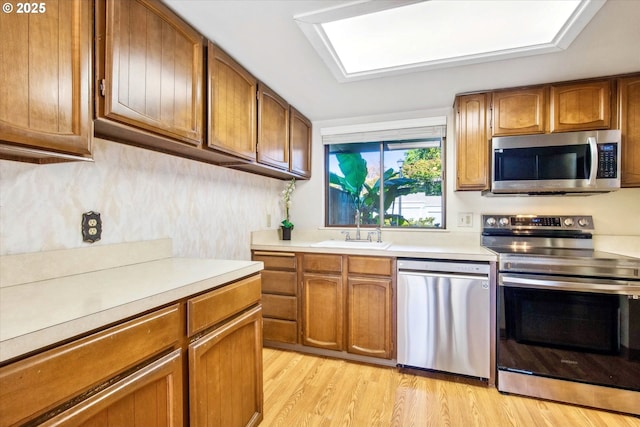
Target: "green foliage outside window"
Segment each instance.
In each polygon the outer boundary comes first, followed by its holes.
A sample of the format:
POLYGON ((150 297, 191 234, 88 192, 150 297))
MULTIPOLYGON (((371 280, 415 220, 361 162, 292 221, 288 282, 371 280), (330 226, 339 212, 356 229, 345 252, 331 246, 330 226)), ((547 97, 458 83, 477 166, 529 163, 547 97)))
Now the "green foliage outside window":
POLYGON ((402 212, 402 197, 417 194, 428 196, 442 196, 442 173, 441 150, 438 146, 403 150, 404 157, 398 161, 398 168, 386 168, 381 175, 371 178, 367 162, 360 152, 352 149, 348 151, 331 153, 336 158, 339 171, 329 171, 329 185, 346 194, 353 212, 359 211, 361 224, 366 225, 379 225, 390 227, 440 227, 440 223, 435 222, 436 218, 432 216, 420 217, 409 217, 402 212), (380 205, 382 199, 383 205, 383 223, 380 224, 380 205), (380 192, 381 186, 383 190, 382 198, 380 192))

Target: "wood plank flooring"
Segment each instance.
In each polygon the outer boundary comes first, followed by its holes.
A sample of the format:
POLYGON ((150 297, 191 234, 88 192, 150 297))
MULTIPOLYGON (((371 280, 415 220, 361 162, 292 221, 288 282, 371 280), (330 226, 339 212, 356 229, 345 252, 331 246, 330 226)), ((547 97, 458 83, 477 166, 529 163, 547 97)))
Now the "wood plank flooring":
POLYGON ((265 348, 263 352, 264 368, 264 419, 260 427, 346 426, 363 427, 375 426, 386 427, 432 426, 471 427, 627 427, 640 427, 640 418, 591 409, 511 395, 502 395, 494 388, 461 381, 446 381, 403 373, 393 368, 380 367, 280 350, 265 348))

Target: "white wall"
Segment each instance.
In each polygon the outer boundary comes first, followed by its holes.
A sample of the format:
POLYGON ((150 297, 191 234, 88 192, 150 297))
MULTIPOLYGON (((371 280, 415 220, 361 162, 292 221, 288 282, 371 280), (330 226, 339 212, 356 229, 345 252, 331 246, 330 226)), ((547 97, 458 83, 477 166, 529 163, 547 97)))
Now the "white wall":
POLYGON ((321 127, 327 127, 434 116, 446 114, 448 118, 446 153, 446 207, 447 229, 453 231, 480 231, 480 214, 488 213, 524 214, 528 213, 545 214, 581 214, 594 216, 595 234, 618 235, 640 235, 640 189, 622 189, 616 192, 587 196, 483 197, 479 192, 455 192, 455 134, 453 109, 448 109, 426 110, 377 116, 358 117, 347 119, 313 122, 313 175, 311 180, 300 183, 292 199, 292 220, 297 226, 307 228, 318 228, 324 226, 324 153, 320 133, 321 127), (457 217, 459 212, 473 212, 473 228, 457 227, 457 217))
POLYGON ((209 257, 232 259, 250 259, 250 231, 267 228, 266 215, 272 215, 274 227, 281 217, 280 192, 284 187, 283 181, 228 169, 95 138, 93 149, 95 163, 79 162, 39 165, 0 160, 0 255, 89 246, 81 240, 81 213, 93 210, 101 213, 103 224, 103 237, 95 245, 146 240, 167 237, 173 238, 173 250, 175 256, 209 257))

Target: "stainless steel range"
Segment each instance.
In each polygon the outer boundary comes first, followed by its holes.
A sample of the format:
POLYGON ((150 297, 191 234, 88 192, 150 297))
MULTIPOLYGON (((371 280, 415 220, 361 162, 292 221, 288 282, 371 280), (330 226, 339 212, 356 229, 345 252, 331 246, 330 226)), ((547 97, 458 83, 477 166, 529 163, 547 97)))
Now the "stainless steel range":
POLYGON ((640 259, 594 250, 592 235, 594 228, 592 216, 509 215, 483 215, 482 245, 498 254, 498 338, 497 347, 498 389, 502 391, 640 415, 640 259))

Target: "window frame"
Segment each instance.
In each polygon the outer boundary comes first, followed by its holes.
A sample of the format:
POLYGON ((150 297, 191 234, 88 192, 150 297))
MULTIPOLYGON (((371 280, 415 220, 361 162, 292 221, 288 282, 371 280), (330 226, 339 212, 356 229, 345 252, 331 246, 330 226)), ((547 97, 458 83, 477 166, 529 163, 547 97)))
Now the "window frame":
MULTIPOLYGON (((447 154, 446 143, 447 139, 445 134, 440 137, 441 179, 441 220, 440 227, 415 227, 384 225, 384 212, 379 213, 379 220, 377 224, 360 224, 361 228, 375 229, 379 227, 384 230, 431 231, 443 231, 447 229, 446 216, 446 190, 447 186, 446 179, 446 162, 447 154)), ((324 194, 324 226, 327 228, 349 228, 356 227, 355 223, 353 224, 329 224, 329 202, 330 196, 329 194, 331 186, 329 182, 330 164, 330 149, 332 144, 324 144, 324 165, 323 184, 325 189, 324 194)), ((377 141, 373 143, 379 145, 380 164, 380 168, 382 175, 384 172, 384 152, 389 150, 385 150, 385 146, 389 144, 399 144, 408 142, 404 140, 396 140, 394 141, 377 141)), ((384 207, 384 180, 381 175, 380 184, 380 206, 384 207)), ((371 144, 372 142, 352 142, 348 144, 371 144)), ((425 140, 430 139, 425 136, 425 140)))

